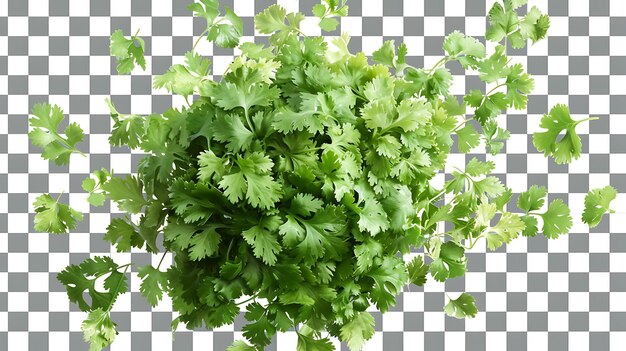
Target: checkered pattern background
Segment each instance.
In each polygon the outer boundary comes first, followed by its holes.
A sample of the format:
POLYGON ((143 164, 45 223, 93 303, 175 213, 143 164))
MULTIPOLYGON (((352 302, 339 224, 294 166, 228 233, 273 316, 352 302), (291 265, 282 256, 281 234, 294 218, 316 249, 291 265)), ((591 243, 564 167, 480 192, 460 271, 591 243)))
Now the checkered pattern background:
MULTIPOLYGON (((483 246, 468 253, 470 273, 442 284, 430 281, 424 288, 407 287, 393 310, 384 315, 374 312, 377 333, 364 349, 389 351, 404 350, 623 350, 626 343, 626 233, 623 197, 613 207, 619 210, 592 232, 579 221, 585 191, 609 183, 626 193, 626 3, 622 0, 529 0, 553 18, 549 39, 523 50, 508 51, 536 77, 536 88, 525 111, 515 111, 501 118, 513 133, 504 153, 492 158, 497 164, 496 173, 517 193, 534 184, 546 185, 553 197, 568 199, 576 219, 571 234, 549 242, 543 238, 520 239, 498 251, 488 254, 483 246), (536 152, 531 140, 542 113, 558 102, 567 103, 578 118, 589 115, 601 117, 582 130, 584 156, 569 166, 560 166, 536 152), (446 295, 468 290, 477 298, 480 313, 473 320, 457 320, 445 316, 442 309, 446 295)), ((143 114, 158 112, 183 102, 163 91, 151 90, 151 76, 163 73, 171 64, 179 62, 203 29, 203 20, 192 18, 186 6, 191 0, 0 0, 0 350, 87 350, 79 329, 85 315, 69 302, 55 275, 69 263, 77 263, 90 255, 111 253, 118 262, 155 263, 159 258, 140 252, 117 254, 101 239, 109 220, 119 212, 116 207, 88 208, 80 187, 81 180, 96 168, 113 168, 118 173, 134 172, 141 155, 122 148, 110 148, 107 139, 111 124, 103 98, 110 96, 121 112, 143 114), (42 160, 27 138, 29 107, 43 100, 58 104, 89 133, 81 147, 90 157, 74 156, 69 167, 59 167, 42 160), (34 198, 42 192, 57 194, 64 190, 63 200, 87 214, 78 229, 69 235, 36 234, 32 227, 34 198), (147 46, 148 71, 136 70, 132 76, 118 76, 108 50, 108 35, 118 27, 128 34, 139 28, 147 46)), ((340 29, 352 34, 351 49, 371 53, 389 38, 408 44, 411 64, 430 67, 440 58, 443 35, 457 29, 482 39, 486 26, 485 14, 494 0, 349 0, 350 16, 342 19, 340 29)), ((136 273, 131 273, 131 292, 119 298, 112 315, 121 331, 111 350, 223 350, 236 338, 240 338, 244 319, 214 331, 178 332, 173 340, 170 330, 171 304, 167 300, 153 310, 140 297, 136 273)), ((234 0, 234 10, 243 17, 245 40, 266 40, 255 36, 252 16, 271 4, 271 0, 234 0)), ((233 51, 213 47, 204 41, 198 51, 214 59, 214 72, 222 72, 233 57, 233 51)), ((453 93, 460 95, 472 88, 485 88, 474 74, 465 74, 459 66, 449 65, 456 78, 453 93)), ((295 350, 295 333, 279 334, 268 350, 295 350)), ((309 15, 315 0, 283 0, 279 2, 290 10, 301 10, 309 15)), ((463 166, 470 156, 453 153, 449 166, 463 166)), ((314 21, 305 22, 305 31, 317 35, 314 21)), ((233 0, 221 2, 232 7, 233 0)))

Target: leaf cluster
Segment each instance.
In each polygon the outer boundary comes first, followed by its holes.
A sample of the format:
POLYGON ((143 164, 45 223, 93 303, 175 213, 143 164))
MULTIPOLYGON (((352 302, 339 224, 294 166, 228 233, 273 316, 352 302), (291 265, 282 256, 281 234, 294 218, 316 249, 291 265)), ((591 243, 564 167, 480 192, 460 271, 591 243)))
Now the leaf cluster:
MULTIPOLYGON (((374 319, 367 309, 373 306, 384 313, 396 304, 396 296, 407 284, 424 285, 429 278, 441 282, 463 276, 467 269, 467 252, 480 242, 493 251, 520 236, 543 235, 552 239, 568 232, 572 225, 569 208, 558 198, 546 206, 547 188, 534 186, 519 195, 517 205, 523 213, 513 213, 508 205, 514 193, 493 174, 495 162, 473 158, 462 169, 456 168, 442 187, 433 187, 435 175, 444 170, 453 147, 466 154, 483 143, 492 154, 501 151, 509 133, 497 123, 498 115, 510 108, 523 109, 535 83, 520 64, 511 64, 506 43, 488 53, 484 44, 455 30, 443 42, 444 57, 430 69, 409 66, 407 45, 387 41, 373 55, 372 65, 364 53, 349 53, 349 36, 344 34, 330 41, 305 35, 299 27, 305 16, 274 4, 255 16, 255 29, 269 36, 268 45, 238 42, 242 32, 241 20, 228 8, 221 18, 218 0, 202 0, 189 6, 195 15, 207 19, 206 38, 223 47, 238 47, 242 54, 233 60, 219 82, 209 78, 210 61, 192 49, 184 60, 153 80, 153 85, 184 97, 188 105, 145 116, 121 113, 107 100, 113 123, 109 144, 143 151, 136 175, 117 176, 103 168, 82 182, 90 205, 101 206, 108 198, 127 214, 112 220, 104 237, 120 253, 142 248, 156 254, 173 253, 172 266, 161 270, 161 264, 138 267, 141 293, 153 307, 168 295, 178 315, 172 327, 213 328, 232 323, 243 309, 248 322, 242 329, 246 341, 236 341, 228 351, 264 350, 276 333, 297 328, 297 351, 334 350, 328 334, 346 342, 351 350, 360 350, 374 332, 374 319), (472 90, 460 101, 450 93, 453 77, 446 65, 454 62, 477 73, 482 82, 495 85, 491 91, 472 90), (421 248, 425 251, 406 262, 401 257, 421 248)), ((107 257, 97 257, 69 267, 58 275, 72 301, 89 314, 83 325, 84 337, 99 351, 115 338, 115 326, 108 315, 114 300, 128 288, 122 268, 107 257)), ((499 42, 507 38, 515 48, 544 37, 548 19, 534 9, 521 19, 516 12, 525 0, 507 0, 492 7, 487 39, 499 42)), ((69 125, 62 138, 58 131, 63 115, 59 108, 45 104, 33 108, 31 140, 44 149, 44 158, 66 164, 82 137, 81 127, 69 125)), ((535 146, 559 162, 570 162, 580 154, 580 140, 573 129, 580 121, 572 120, 566 107, 558 104, 541 121, 546 131, 535 134, 535 146)), ((35 229, 57 233, 73 229, 82 215, 45 194, 36 201, 35 229)), ((593 190, 586 198, 583 221, 595 227, 617 194, 611 187, 593 190)), ((324 31, 334 31, 348 9, 345 1, 326 0, 312 8, 324 31)), ((473 317, 478 313, 474 298, 465 292, 442 307, 450 317, 473 317)), ((119 59, 142 64, 137 47, 116 30, 110 48, 119 59)), ((120 63, 121 73, 129 71, 130 63, 120 63)))

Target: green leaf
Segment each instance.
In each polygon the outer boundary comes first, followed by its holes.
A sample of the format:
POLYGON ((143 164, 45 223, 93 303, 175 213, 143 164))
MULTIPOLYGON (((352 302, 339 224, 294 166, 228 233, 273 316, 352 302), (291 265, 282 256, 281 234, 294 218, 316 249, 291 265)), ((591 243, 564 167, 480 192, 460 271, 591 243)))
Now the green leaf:
POLYGON ((105 240, 116 246, 117 252, 128 252, 133 247, 142 248, 144 241, 135 228, 135 226, 125 219, 117 218, 111 221, 103 238, 105 240))
POLYGON ((143 39, 142 39, 136 35, 128 39, 124 35, 123 31, 120 29, 116 29, 110 38, 110 54, 116 57, 117 63, 117 70, 119 74, 130 73, 137 64, 145 71, 146 67, 146 64, 144 56, 144 49, 145 45, 143 39))
POLYGON ((395 297, 407 283, 409 277, 404 264, 401 260, 393 256, 385 256, 379 265, 370 270, 366 275, 374 280, 374 286, 369 298, 374 302, 376 306, 380 311, 385 312, 395 304, 395 297))
POLYGON ((561 199, 556 199, 550 203, 547 211, 540 216, 543 218, 543 232, 546 237, 550 239, 555 239, 560 235, 568 233, 572 225, 572 219, 570 214, 570 210, 561 199))
POLYGON ((464 127, 456 131, 458 138, 458 148, 460 152, 465 153, 469 152, 480 144, 480 135, 471 124, 467 123, 464 127))
POLYGON ((489 228, 485 235, 487 242, 488 249, 495 250, 505 243, 510 243, 513 239, 517 238, 518 234, 526 228, 525 223, 518 215, 507 212, 505 211, 497 224, 493 227, 489 228))
POLYGON ((389 221, 386 213, 382 205, 377 200, 371 199, 367 199, 363 208, 359 216, 358 226, 360 230, 369 232, 373 235, 377 235, 379 233, 388 229, 389 225, 389 221))
POLYGON ((530 215, 524 215, 519 218, 524 222, 526 228, 522 231, 522 235, 526 237, 535 237, 538 231, 538 223, 537 218, 530 215))
POLYGON ((270 209, 281 196, 279 183, 272 179, 272 175, 268 174, 273 166, 273 161, 267 156, 258 152, 252 154, 246 158, 238 157, 236 162, 239 168, 239 172, 225 175, 219 183, 220 188, 224 189, 224 193, 232 203, 237 203, 245 198, 248 203, 254 207, 270 209))
POLYGON ((270 34, 274 32, 282 30, 289 29, 289 26, 285 24, 285 20, 287 12, 284 8, 276 4, 270 6, 260 13, 255 16, 255 26, 258 31, 263 34, 270 34))
POLYGON ((219 14, 219 4, 218 0, 200 0, 200 2, 194 2, 186 7, 193 12, 195 16, 201 17, 205 18, 208 22, 213 22, 219 14))
POLYGON ((257 348, 253 347, 249 345, 243 341, 239 340, 237 340, 230 346, 225 350, 228 351, 257 351, 257 348))
POLYGON ((58 165, 68 165, 71 154, 76 153, 82 154, 76 147, 77 143, 82 142, 84 136, 81 127, 75 122, 69 124, 64 130, 65 138, 60 135, 59 127, 65 115, 59 106, 46 103, 33 104, 32 113, 35 116, 29 118, 30 126, 34 128, 28 133, 29 138, 34 145, 43 148, 42 158, 46 160, 51 160, 58 165))
POLYGON ((148 204, 143 194, 143 184, 141 180, 136 177, 131 175, 127 175, 126 178, 115 177, 111 177, 109 181, 101 185, 102 190, 106 192, 110 198, 112 200, 116 202, 121 210, 134 214, 140 212, 143 207, 148 204))
POLYGON ((442 282, 449 278, 459 277, 465 274, 466 268, 466 258, 464 254, 465 249, 451 241, 449 241, 441 245, 439 256, 438 258, 434 258, 434 260, 430 265, 430 272, 434 279, 440 282, 442 282))
POLYGON ((543 186, 532 185, 527 191, 520 193, 517 204, 519 208, 526 212, 535 211, 540 209, 544 204, 545 198, 547 194, 547 189, 543 186))
POLYGON ((335 349, 331 341, 327 338, 315 339, 311 337, 302 334, 302 333, 298 333, 298 340, 296 348, 296 351, 334 351, 335 349))
POLYGON ((274 216, 263 218, 258 225, 252 227, 242 232, 242 236, 249 245, 253 247, 255 256, 260 259, 268 265, 273 266, 277 261, 277 255, 281 250, 281 246, 277 239, 277 235, 278 229, 281 224, 280 218, 274 216))
POLYGON ((596 227, 602 219, 604 214, 608 212, 612 213, 616 212, 610 209, 610 203, 617 197, 617 190, 608 184, 606 187, 590 190, 585 197, 584 203, 585 207, 582 217, 583 222, 589 225, 590 228, 596 227))
POLYGON ((374 334, 374 326, 375 322, 373 316, 368 312, 360 312, 355 314, 355 316, 352 320, 345 324, 340 329, 340 333, 341 339, 346 341, 350 350, 361 350, 366 341, 370 339, 374 334))
POLYGON ((138 267, 138 277, 142 279, 142 282, 140 286, 140 292, 152 307, 154 307, 163 299, 163 292, 167 291, 168 283, 167 274, 149 265, 138 267))
POLYGON ((468 175, 476 177, 489 174, 495 169, 495 163, 492 161, 480 161, 474 157, 466 164, 465 171, 468 175))
POLYGON ((43 194, 37 197, 33 205, 35 209, 34 229, 40 232, 61 233, 66 233, 70 230, 75 229, 78 221, 82 221, 83 217, 83 214, 73 209, 67 205, 59 203, 58 200, 53 199, 49 194, 43 194))
POLYGON ((226 6, 225 11, 224 19, 228 20, 229 23, 224 23, 218 24, 217 22, 210 24, 207 36, 207 40, 214 42, 219 46, 225 48, 233 48, 239 45, 239 40, 243 33, 243 24, 241 19, 230 9, 226 6))
POLYGON ((544 152, 545 155, 554 157, 554 161, 559 164, 569 163, 573 160, 578 159, 582 150, 582 145, 580 137, 577 134, 575 129, 578 124, 585 120, 576 121, 572 119, 569 112, 569 108, 566 105, 558 104, 551 109, 549 114, 544 114, 540 127, 547 130, 543 132, 535 132, 533 135, 533 142, 538 151, 544 152), (565 135, 561 136, 564 131, 565 135))
POLYGON ((409 281, 413 284, 418 286, 422 286, 426 283, 427 279, 427 275, 429 270, 429 266, 424 264, 422 256, 416 256, 407 264, 407 268, 409 275, 409 281))
POLYGON ((103 310, 102 308, 98 308, 90 311, 86 319, 81 323, 81 329, 83 332, 83 337, 85 341, 90 343, 89 351, 100 351, 112 343, 115 339, 117 332, 115 327, 116 325, 110 320, 110 316, 108 310, 103 310))
POLYGON ((99 308, 108 309, 119 295, 127 291, 127 280, 124 274, 118 272, 119 267, 110 257, 102 256, 95 256, 97 257, 87 259, 79 265, 70 265, 57 275, 57 279, 66 287, 67 293, 70 301, 77 304, 82 311, 89 311, 99 308), (100 285, 96 285, 96 279, 105 276, 103 290, 100 285), (87 293, 92 300, 89 304, 85 299, 84 293, 87 293))
POLYGON ((395 57, 395 45, 393 40, 389 40, 384 42, 384 44, 378 50, 374 51, 372 55, 372 59, 376 62, 386 65, 390 67, 395 67, 394 61, 395 57))
POLYGON ((219 244, 221 241, 221 236, 216 230, 216 226, 209 226, 197 234, 196 234, 190 239, 189 243, 190 247, 189 258, 195 261, 200 260, 206 257, 211 257, 218 253, 219 248, 219 244))
POLYGON ((450 299, 446 305, 444 310, 448 316, 460 319, 467 318, 467 317, 472 318, 476 316, 478 310, 475 304, 475 300, 473 296, 467 293, 463 293, 456 299, 450 299))
POLYGON ((226 143, 227 148, 233 152, 238 152, 242 150, 247 150, 251 145, 255 134, 247 128, 243 123, 241 117, 235 114, 219 116, 215 121, 213 126, 214 136, 215 139, 226 143))
POLYGON ((446 37, 443 44, 443 48, 449 56, 459 61, 464 68, 475 67, 478 63, 478 59, 483 59, 486 55, 486 51, 485 46, 476 39, 471 37, 467 37, 458 31, 454 31, 446 37))
POLYGON ((482 61, 477 64, 480 79, 488 83, 492 83, 496 82, 500 79, 506 78, 509 73, 510 69, 507 65, 507 57, 503 46, 500 45, 496 47, 495 51, 489 58, 482 61))
POLYGON ((137 147, 140 145, 144 130, 144 119, 142 116, 130 114, 131 115, 124 115, 119 113, 111 101, 107 98, 105 100, 109 108, 111 117, 114 121, 114 125, 109 138, 110 145, 117 146, 127 145, 132 149, 137 147))

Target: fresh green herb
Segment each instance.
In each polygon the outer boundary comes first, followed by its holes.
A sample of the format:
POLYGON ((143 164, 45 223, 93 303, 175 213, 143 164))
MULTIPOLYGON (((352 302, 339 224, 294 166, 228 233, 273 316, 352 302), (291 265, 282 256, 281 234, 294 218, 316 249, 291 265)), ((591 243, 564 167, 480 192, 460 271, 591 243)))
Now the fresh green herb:
POLYGON ((32 111, 33 117, 29 118, 30 126, 33 128, 28 135, 32 143, 37 146, 43 148, 42 156, 44 159, 53 161, 58 165, 66 165, 70 162, 70 157, 74 152, 85 156, 80 150, 75 147, 77 143, 82 142, 84 135, 82 128, 75 122, 70 123, 64 130, 65 137, 61 136, 59 129, 61 123, 64 118, 64 114, 62 110, 59 106, 45 103, 34 104, 32 111))
MULTIPOLYGON (((347 33, 327 42, 322 37, 307 37, 299 27, 305 16, 273 4, 255 17, 257 32, 270 35, 268 46, 238 42, 243 31, 241 21, 229 8, 221 18, 217 0, 202 0, 188 7, 208 25, 182 63, 175 65, 153 80, 153 85, 184 97, 188 106, 146 116, 121 113, 107 100, 114 124, 109 141, 112 146, 139 149, 144 153, 136 175, 118 176, 101 169, 82 182, 90 204, 100 206, 109 198, 127 215, 112 220, 103 238, 123 253, 135 248, 162 255, 159 265, 138 267, 141 293, 153 307, 167 294, 178 314, 172 325, 174 331, 181 322, 188 328, 213 328, 232 323, 244 307, 248 324, 243 327, 244 341, 235 341, 228 351, 262 351, 276 333, 296 328, 298 351, 333 350, 329 335, 346 342, 351 350, 360 350, 374 332, 374 319, 367 309, 373 305, 384 313, 395 304, 397 294, 408 284, 425 285, 428 273, 436 282, 463 276, 467 269, 467 252, 480 242, 493 251, 521 235, 534 236, 540 231, 550 239, 567 233, 573 224, 569 208, 559 198, 546 205, 547 188, 534 186, 519 195, 518 206, 522 213, 516 213, 507 205, 514 193, 492 174, 496 166, 493 161, 470 160, 463 169, 457 167, 442 188, 432 186, 431 179, 443 169, 454 145, 464 154, 483 144, 493 154, 500 152, 510 133, 500 126, 497 116, 510 108, 524 109, 534 82, 520 64, 510 64, 506 40, 517 48, 545 37, 550 20, 534 7, 521 19, 516 11, 526 0, 506 0, 491 7, 488 39, 497 43, 489 54, 484 44, 455 30, 443 42, 444 57, 431 68, 416 68, 407 64, 407 46, 389 41, 373 53, 374 66, 363 53, 349 53, 347 33), (222 47, 238 47, 243 53, 232 62, 219 82, 208 77, 211 62, 194 50, 204 37, 222 47), (472 90, 460 101, 450 94, 452 75, 446 65, 454 60, 490 85, 489 91, 472 90), (400 257, 422 247, 424 252, 407 263, 400 257), (167 253, 173 254, 172 266, 160 268, 167 253)), ((107 257, 96 257, 68 267, 58 275, 72 301, 89 314, 82 327, 92 351, 99 351, 114 340, 116 332, 109 313, 116 298, 127 290, 126 272, 131 264, 119 265, 107 257)), ((65 165, 83 137, 78 124, 70 124, 61 138, 58 129, 64 116, 59 107, 44 104, 33 107, 31 141, 44 148, 43 157, 65 165)), ((566 107, 558 104, 541 120, 544 131, 534 134, 535 146, 558 163, 571 162, 581 154, 580 139, 573 130, 581 121, 572 120, 566 107)), ((75 228, 82 215, 45 194, 36 200, 35 230, 59 233, 75 228)), ((136 35, 128 40, 117 30, 112 37, 111 51, 118 59, 119 73, 130 72, 136 63, 143 66, 143 43, 136 35)), ((585 200, 583 222, 596 226, 617 194, 609 187, 592 191, 585 200)), ((346 1, 325 0, 312 9, 324 31, 334 31, 347 11, 346 1)), ((473 296, 463 293, 443 308, 450 317, 473 317, 478 313, 473 296)))
POLYGON ((533 138, 533 143, 538 150, 543 152, 546 156, 550 155, 554 157, 555 162, 560 164, 567 163, 579 158, 582 148, 581 140, 575 129, 580 123, 590 120, 596 120, 594 117, 582 120, 575 121, 570 117, 569 109, 566 105, 558 104, 552 108, 549 114, 545 114, 541 120, 541 127, 548 131, 534 133, 533 138), (559 135, 564 132, 563 136, 559 135))
POLYGON ((73 209, 67 205, 58 202, 59 199, 54 199, 48 194, 43 194, 36 198, 34 203, 36 215, 35 214, 34 225, 35 230, 42 232, 59 233, 65 233, 69 230, 76 228, 77 222, 83 220, 83 214, 73 209))
POLYGON ((617 197, 617 190, 608 184, 607 186, 589 191, 585 198, 584 202, 585 208, 582 217, 582 221, 587 224, 592 228, 597 226, 605 213, 614 213, 615 211, 609 208, 610 204, 617 197))
POLYGON ((110 54, 116 58, 117 62, 117 70, 119 74, 131 73, 137 64, 144 70, 146 69, 146 62, 144 57, 145 43, 143 39, 138 36, 139 30, 129 39, 126 38, 122 30, 118 29, 110 36, 110 54))

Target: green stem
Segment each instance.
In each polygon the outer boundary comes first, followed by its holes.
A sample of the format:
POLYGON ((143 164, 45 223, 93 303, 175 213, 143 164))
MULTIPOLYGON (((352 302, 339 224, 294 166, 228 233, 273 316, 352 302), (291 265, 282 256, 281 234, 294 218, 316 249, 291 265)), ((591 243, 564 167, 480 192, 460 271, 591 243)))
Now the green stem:
POLYGON ((597 117, 591 117, 581 120, 575 122, 576 125, 580 124, 580 123, 588 121, 596 120, 600 119, 597 117))
POLYGON ((253 296, 248 299, 238 303, 235 304, 237 305, 241 305, 257 298, 258 296, 258 294, 254 294, 253 296))
POLYGON ((138 33, 139 35, 140 28, 138 28, 135 34, 132 38, 133 38, 133 41, 136 37, 137 39, 138 33))
MULTIPOLYGON (((125 278, 125 275, 128 269, 128 267, 132 264, 131 263, 121 266, 116 267, 116 271, 122 267, 125 267, 124 271, 118 282, 118 283, 115 289, 112 294, 113 298, 114 297, 116 296, 118 292, 122 282, 125 278)), ((114 302, 114 299, 112 299, 106 311, 106 312, 110 312, 114 302)))
POLYGON ((436 63, 431 69, 425 70, 425 71, 430 73, 431 72, 438 68, 439 68, 439 66, 448 62, 451 58, 447 56, 445 56, 436 63))
POLYGON ((166 255, 169 251, 169 249, 167 250, 163 253, 163 255, 160 260, 157 267, 156 268, 158 271, 166 255))
POLYGON ((452 130, 451 133, 453 133, 455 132, 463 126, 468 122, 474 119, 473 117, 471 118, 466 119, 463 121, 452 130))
POLYGON ((200 41, 204 36, 204 35, 208 34, 209 27, 207 27, 200 35, 194 44, 191 51, 194 52, 195 52, 195 50, 200 41))
POLYGON ((249 116, 249 113, 247 108, 244 108, 244 112, 245 118, 249 128, 252 132, 256 134, 254 129, 253 126, 252 122, 249 116))
POLYGON ((57 198, 55 202, 58 203, 61 197, 64 192, 65 191, 61 191, 57 198))
POLYGON ((53 130, 49 131, 57 138, 57 141, 61 143, 65 147, 73 152, 77 153, 85 157, 88 156, 76 148, 71 146, 68 142, 55 131, 51 131, 53 130))
POLYGON ((490 95, 492 92, 499 88, 503 86, 506 86, 506 83, 501 83, 497 85, 484 95, 486 96, 490 95))
POLYGON ((231 239, 227 252, 226 259, 227 260, 229 259, 229 255, 233 245, 235 239, 233 239, 235 238, 231 239))

